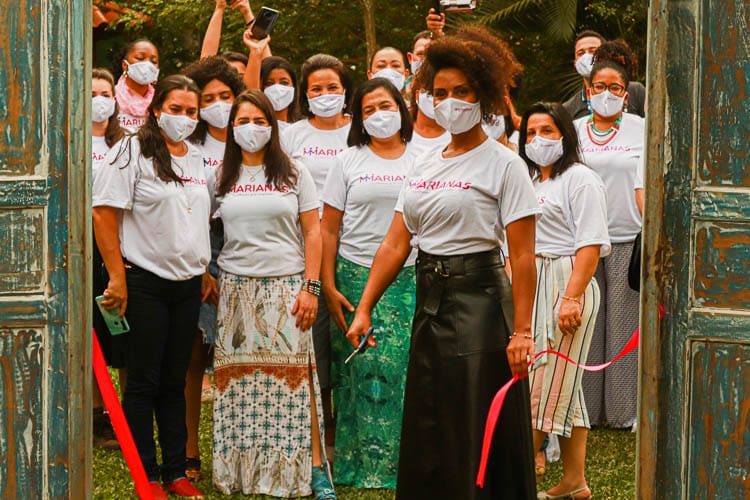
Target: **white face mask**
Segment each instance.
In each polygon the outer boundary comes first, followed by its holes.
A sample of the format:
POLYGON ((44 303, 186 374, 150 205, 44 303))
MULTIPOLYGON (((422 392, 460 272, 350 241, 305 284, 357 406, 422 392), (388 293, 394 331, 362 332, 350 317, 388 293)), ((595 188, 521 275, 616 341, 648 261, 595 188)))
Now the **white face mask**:
POLYGON ((373 78, 384 78, 391 82, 396 88, 400 92, 404 88, 405 80, 405 75, 391 68, 386 68, 377 72, 372 75, 373 78))
POLYGON ((239 145, 242 150, 251 153, 257 152, 264 148, 270 140, 272 131, 272 126, 260 126, 253 123, 242 124, 233 128, 235 142, 239 145))
POLYGON ((216 128, 221 129, 226 128, 229 122, 229 117, 232 107, 232 103, 225 101, 218 101, 208 106, 200 109, 200 117, 210 125, 216 128))
POLYGON ((412 61, 410 61, 411 74, 414 75, 418 72, 421 67, 423 63, 423 60, 416 60, 412 59, 412 61))
POLYGON ((273 107, 274 111, 281 111, 290 106, 294 99, 295 93, 295 88, 291 86, 280 84, 274 84, 265 88, 264 92, 271 102, 273 107))
POLYGON ((192 134, 198 124, 198 120, 193 119, 185 115, 173 115, 162 111, 157 121, 160 128, 173 142, 181 142, 192 134))
POLYGON ((505 132, 505 118, 502 116, 492 115, 493 119, 489 121, 486 120, 482 122, 482 127, 485 133, 492 139, 497 141, 505 132))
POLYGON ((479 102, 471 103, 454 98, 447 98, 435 107, 435 119, 438 124, 453 135, 467 132, 481 121, 481 108, 479 102))
POLYGON ((92 107, 91 109, 92 121, 96 123, 100 123, 109 119, 114 113, 116 104, 115 99, 101 95, 92 98, 92 107))
POLYGON ((159 74, 159 70, 151 61, 144 61, 130 64, 126 61, 128 77, 137 83, 143 85, 149 84, 157 80, 159 74))
POLYGON ((366 131, 370 136, 381 139, 386 139, 391 137, 400 131, 401 127, 401 114, 397 111, 392 111, 382 110, 374 113, 363 122, 364 127, 366 131))
POLYGON ((575 67, 578 74, 585 78, 589 77, 593 67, 594 61, 594 55, 591 53, 585 53, 579 57, 575 63, 575 67))
POLYGON ((590 103, 592 110, 602 117, 610 117, 615 115, 622 111, 624 103, 624 96, 620 97, 613 94, 607 90, 598 94, 592 94, 590 97, 590 103))
POLYGON ((433 96, 426 92, 422 91, 418 94, 417 103, 418 107, 421 112, 427 117, 434 120, 435 118, 435 112, 433 96))
POLYGON ((308 101, 311 112, 315 115, 320 117, 327 118, 332 117, 342 112, 345 104, 345 94, 324 94, 313 98, 308 98, 308 101))
POLYGON ((563 147, 562 138, 555 140, 542 137, 537 135, 529 143, 525 145, 525 153, 528 158, 540 167, 547 167, 552 165, 558 161, 563 155, 563 147))

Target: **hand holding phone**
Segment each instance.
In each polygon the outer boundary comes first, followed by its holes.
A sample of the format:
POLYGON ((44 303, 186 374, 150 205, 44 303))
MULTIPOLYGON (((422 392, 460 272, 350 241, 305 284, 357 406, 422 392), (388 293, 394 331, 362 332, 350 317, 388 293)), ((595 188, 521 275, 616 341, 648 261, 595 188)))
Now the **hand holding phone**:
POLYGON ((258 40, 266 38, 271 32, 279 15, 279 11, 263 6, 258 13, 251 28, 252 37, 258 40))
POLYGON ((125 333, 130 330, 128 323, 125 317, 120 318, 118 308, 110 310, 105 309, 102 305, 102 301, 105 300, 105 296, 101 295, 95 298, 95 300, 109 331, 113 335, 117 335, 125 333))

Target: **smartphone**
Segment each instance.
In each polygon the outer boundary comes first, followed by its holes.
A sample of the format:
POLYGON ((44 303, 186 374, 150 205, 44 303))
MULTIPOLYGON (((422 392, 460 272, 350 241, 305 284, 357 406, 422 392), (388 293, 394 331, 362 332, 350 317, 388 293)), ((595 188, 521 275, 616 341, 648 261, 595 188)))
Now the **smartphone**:
POLYGON ((96 297, 96 303, 109 330, 112 335, 117 335, 125 333, 130 330, 129 326, 125 317, 119 318, 119 309, 107 310, 100 303, 106 298, 103 295, 96 297))
POLYGON ((441 11, 441 4, 440 0, 433 0, 433 8, 435 12, 435 14, 438 14, 439 15, 441 11))
POLYGON ((268 7, 262 6, 258 14, 252 27, 252 38, 260 40, 266 38, 271 32, 279 15, 279 11, 268 7))
POLYGON ((471 12, 475 9, 477 4, 476 0, 441 0, 440 4, 441 3, 446 13, 465 12, 471 12))

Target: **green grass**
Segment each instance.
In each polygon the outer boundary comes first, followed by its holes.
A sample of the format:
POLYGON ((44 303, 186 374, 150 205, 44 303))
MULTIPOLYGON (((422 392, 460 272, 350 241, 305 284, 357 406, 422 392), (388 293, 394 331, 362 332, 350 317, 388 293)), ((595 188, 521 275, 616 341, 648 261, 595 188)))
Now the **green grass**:
MULTIPOLYGON (((634 498, 635 494, 635 433, 605 429, 598 429, 590 432, 588 446, 587 469, 586 473, 588 484, 597 500, 634 498)), ((95 449, 93 477, 94 487, 93 497, 97 499, 136 498, 133 493, 134 487, 127 468, 120 452, 95 449)), ((203 478, 195 484, 205 494, 207 499, 225 499, 230 498, 255 499, 270 498, 261 496, 248 497, 240 494, 225 496, 213 489, 211 481, 211 403, 204 403, 201 418, 200 449, 203 462, 203 478)), ((395 493, 391 490, 365 490, 348 487, 337 487, 338 497, 342 500, 392 500, 395 493)), ((543 481, 539 484, 539 488, 548 489, 558 482, 561 476, 561 466, 558 462, 547 465, 547 472, 543 481)))

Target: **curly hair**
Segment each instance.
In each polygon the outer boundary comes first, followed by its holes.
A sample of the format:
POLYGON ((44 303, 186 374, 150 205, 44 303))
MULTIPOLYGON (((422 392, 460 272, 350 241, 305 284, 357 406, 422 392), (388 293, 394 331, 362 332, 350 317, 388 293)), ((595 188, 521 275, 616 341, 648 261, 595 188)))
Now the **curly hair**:
MULTIPOLYGON (((235 69, 230 66, 226 59, 220 56, 209 56, 194 62, 185 69, 182 74, 193 80, 202 91, 211 80, 217 80, 223 83, 229 87, 234 97, 242 93, 245 89, 242 79, 235 69)), ((196 129, 190 137, 190 141, 197 144, 204 144, 208 129, 207 123, 201 119, 196 129)))
POLYGON ((498 38, 487 27, 467 26, 460 29, 453 35, 445 36, 433 41, 426 50, 424 64, 415 77, 414 87, 433 93, 434 88, 433 84, 435 76, 441 70, 451 68, 459 70, 464 74, 479 100, 484 119, 493 114, 507 114, 507 109, 504 98, 509 88, 513 86, 514 78, 523 70, 507 44, 498 38))
POLYGON ((635 56, 626 42, 621 39, 606 42, 597 48, 594 58, 595 64, 601 62, 610 61, 615 63, 622 67, 627 73, 625 76, 627 80, 635 80, 637 77, 638 63, 635 56))

